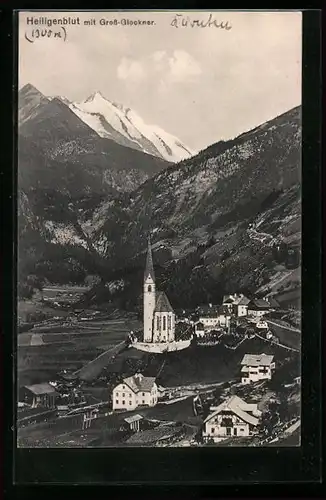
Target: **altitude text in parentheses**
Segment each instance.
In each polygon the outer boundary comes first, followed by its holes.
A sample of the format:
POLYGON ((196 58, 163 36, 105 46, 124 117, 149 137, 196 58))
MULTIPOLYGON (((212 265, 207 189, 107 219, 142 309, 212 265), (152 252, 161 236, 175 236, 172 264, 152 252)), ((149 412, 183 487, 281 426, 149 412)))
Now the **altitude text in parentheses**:
POLYGON ((25 31, 25 38, 28 42, 33 43, 36 39, 49 38, 55 38, 60 39, 64 41, 66 41, 67 37, 67 32, 64 26, 61 26, 59 31, 54 31, 50 29, 40 29, 38 28, 34 29, 30 32, 25 31))

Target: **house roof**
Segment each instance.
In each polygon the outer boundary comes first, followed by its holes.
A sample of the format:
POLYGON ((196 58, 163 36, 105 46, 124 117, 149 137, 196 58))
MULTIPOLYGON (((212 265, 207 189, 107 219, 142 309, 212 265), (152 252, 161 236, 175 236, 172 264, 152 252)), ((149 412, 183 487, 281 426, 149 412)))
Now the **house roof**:
POLYGON ((268 303, 269 303, 271 307, 276 308, 280 307, 279 303, 272 297, 268 297, 268 303))
POLYGON ((124 383, 130 387, 135 393, 142 392, 151 392, 152 389, 155 382, 155 377, 146 377, 141 374, 136 374, 132 376, 124 379, 122 383, 124 383))
POLYGON ((207 311, 200 312, 199 317, 200 318, 210 318, 214 317, 215 318, 219 315, 217 311, 215 310, 210 310, 212 311, 207 310, 207 311))
POLYGON ((201 330, 204 329, 204 326, 202 322, 198 322, 197 324, 196 322, 196 328, 197 330, 201 330))
POLYGON ((166 292, 159 292, 157 293, 155 311, 153 312, 173 312, 173 309, 165 293, 166 292))
POLYGON ((238 305, 248 305, 250 303, 250 299, 248 299, 248 298, 244 296, 244 298, 243 296, 237 304, 238 305))
POLYGON ((229 313, 228 308, 222 305, 218 308, 218 313, 221 315, 225 315, 225 314, 229 315, 229 313))
POLYGON ((256 309, 254 308, 261 309, 268 309, 270 308, 270 304, 265 300, 261 299, 255 299, 251 301, 250 300, 249 308, 252 309, 256 309))
POLYGON ((51 385, 47 383, 42 383, 38 384, 30 385, 23 386, 31 392, 36 395, 47 394, 54 393, 56 392, 55 388, 51 385))
POLYGON ((204 424, 210 420, 220 413, 225 410, 229 410, 231 411, 244 421, 252 425, 256 426, 258 423, 258 419, 249 413, 247 411, 255 411, 255 405, 248 405, 247 403, 237 396, 233 396, 222 403, 205 419, 204 424))
POLYGON ((245 354, 241 362, 241 365, 252 366, 269 366, 273 361, 274 356, 272 355, 267 355, 263 353, 261 354, 245 354))
POLYGON ((131 423, 139 421, 143 419, 143 416, 139 414, 135 414, 135 415, 128 417, 127 417, 123 420, 128 423, 131 423))

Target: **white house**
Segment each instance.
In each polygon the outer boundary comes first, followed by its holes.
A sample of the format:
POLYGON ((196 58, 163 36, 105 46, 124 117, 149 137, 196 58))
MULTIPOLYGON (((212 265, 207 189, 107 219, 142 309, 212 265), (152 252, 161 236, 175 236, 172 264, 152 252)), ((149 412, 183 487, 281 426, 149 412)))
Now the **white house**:
POLYGON ((274 356, 272 355, 268 355, 264 354, 245 354, 241 362, 241 384, 248 384, 262 380, 270 380, 272 376, 273 372, 275 368, 275 362, 273 362, 274 356))
POLYGON ((248 312, 248 305, 250 302, 250 300, 242 294, 230 294, 232 295, 227 295, 223 297, 223 304, 224 308, 228 310, 230 314, 231 313, 235 314, 239 317, 246 316, 248 312))
POLYGON ((228 327, 230 323, 231 316, 227 308, 221 307, 215 307, 210 305, 210 307, 202 308, 199 313, 199 321, 204 327, 204 329, 208 331, 213 329, 216 327, 228 327))
POLYGON ((125 379, 113 389, 112 396, 113 410, 122 409, 129 411, 133 410, 139 406, 155 406, 158 399, 158 389, 154 377, 146 377, 141 374, 136 374, 125 379))
POLYGON ((225 308, 231 313, 233 311, 233 307, 234 301, 236 297, 237 296, 230 294, 232 295, 226 295, 223 297, 223 301, 222 303, 225 308))
POLYGON ((246 297, 243 295, 239 298, 237 298, 234 304, 236 311, 237 316, 240 317, 247 316, 248 312, 248 305, 250 302, 250 300, 246 297))
POLYGON ((210 413, 204 421, 203 438, 205 442, 212 440, 218 442, 226 438, 235 437, 233 438, 248 436, 252 435, 259 422, 259 418, 262 412, 258 410, 257 404, 249 404, 237 396, 232 396, 218 406, 211 408, 212 413, 210 413))
POLYGON ((271 307, 268 301, 264 299, 254 299, 248 303, 248 309, 247 314, 254 317, 261 317, 270 312, 271 308, 271 307))

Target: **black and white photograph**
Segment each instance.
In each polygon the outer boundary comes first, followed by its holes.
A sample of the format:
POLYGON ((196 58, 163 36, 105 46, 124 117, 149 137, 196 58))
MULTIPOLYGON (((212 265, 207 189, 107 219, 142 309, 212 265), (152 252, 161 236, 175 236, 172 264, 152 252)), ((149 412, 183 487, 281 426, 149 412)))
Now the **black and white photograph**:
POLYGON ((248 447, 300 447, 301 440, 301 162, 302 12, 294 11, 112 11, 19 11, 17 149, 18 173, 17 392, 16 411, 17 447, 25 448, 248 447))

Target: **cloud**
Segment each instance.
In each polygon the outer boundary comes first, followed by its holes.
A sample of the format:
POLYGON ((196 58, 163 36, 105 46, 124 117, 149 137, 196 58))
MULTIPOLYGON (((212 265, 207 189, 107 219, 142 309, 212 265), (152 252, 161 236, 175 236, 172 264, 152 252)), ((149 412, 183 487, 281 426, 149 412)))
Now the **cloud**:
POLYGON ((173 84, 185 82, 191 82, 202 73, 202 71, 197 61, 187 52, 183 50, 174 50, 170 55, 164 50, 158 50, 147 56, 138 60, 134 60, 126 58, 121 59, 120 63, 117 69, 117 75, 120 80, 131 83, 138 83, 146 79, 152 80, 153 84, 157 87, 159 91, 167 91, 173 84))
POLYGON ((146 73, 145 69, 143 65, 140 61, 128 59, 129 58, 122 58, 119 65, 117 69, 117 75, 120 80, 124 80, 131 83, 138 83, 146 78, 146 73))
POLYGON ((167 75, 167 79, 172 82, 180 82, 192 80, 202 72, 200 67, 196 60, 187 52, 182 50, 174 50, 172 57, 170 57, 168 61, 169 67, 169 71, 167 75))

